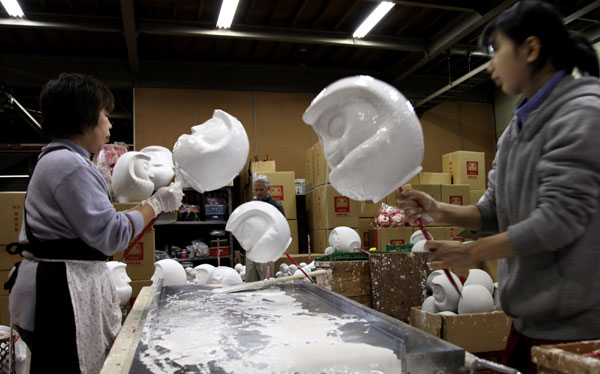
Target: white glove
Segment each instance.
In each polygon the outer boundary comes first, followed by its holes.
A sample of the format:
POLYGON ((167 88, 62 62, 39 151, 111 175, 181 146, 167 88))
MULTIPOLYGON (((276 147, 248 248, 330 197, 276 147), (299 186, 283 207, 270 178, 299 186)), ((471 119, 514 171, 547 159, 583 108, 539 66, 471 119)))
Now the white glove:
POLYGON ((182 204, 183 193, 181 183, 175 182, 168 186, 159 188, 153 195, 146 200, 142 202, 142 205, 147 204, 154 209, 155 217, 163 211, 170 211, 178 209, 182 204))

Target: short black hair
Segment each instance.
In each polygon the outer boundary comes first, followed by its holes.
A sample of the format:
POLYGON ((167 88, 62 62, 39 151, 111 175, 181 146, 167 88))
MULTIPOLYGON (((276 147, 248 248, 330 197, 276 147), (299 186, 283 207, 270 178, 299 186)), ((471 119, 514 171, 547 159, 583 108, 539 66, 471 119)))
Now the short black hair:
POLYGON ((63 73, 56 79, 51 80, 43 86, 40 96, 40 106, 42 114, 42 128, 46 136, 52 138, 83 134, 97 125, 100 112, 104 109, 109 113, 114 109, 114 98, 108 87, 101 81, 89 75, 74 73, 63 73))
POLYGON ((524 0, 517 3, 502 13, 487 25, 480 38, 479 42, 482 47, 487 49, 493 42, 494 32, 498 31, 510 38, 515 44, 520 45, 530 36, 537 36, 540 40, 541 46, 540 55, 534 68, 540 69, 550 60, 557 70, 566 70, 570 73, 574 67, 593 76, 599 76, 598 57, 592 45, 583 36, 576 33, 569 33, 563 23, 562 18, 552 5, 544 1, 538 0, 524 0))

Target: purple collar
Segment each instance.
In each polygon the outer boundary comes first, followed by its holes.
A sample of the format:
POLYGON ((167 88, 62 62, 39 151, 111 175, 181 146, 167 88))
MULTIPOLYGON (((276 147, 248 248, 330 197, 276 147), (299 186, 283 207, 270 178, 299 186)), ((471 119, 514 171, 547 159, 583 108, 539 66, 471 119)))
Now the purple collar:
POLYGON ((566 70, 560 70, 553 75, 542 87, 531 99, 523 102, 520 106, 515 109, 515 113, 519 120, 521 124, 525 124, 527 121, 531 113, 537 109, 543 103, 560 81, 566 74, 566 70))

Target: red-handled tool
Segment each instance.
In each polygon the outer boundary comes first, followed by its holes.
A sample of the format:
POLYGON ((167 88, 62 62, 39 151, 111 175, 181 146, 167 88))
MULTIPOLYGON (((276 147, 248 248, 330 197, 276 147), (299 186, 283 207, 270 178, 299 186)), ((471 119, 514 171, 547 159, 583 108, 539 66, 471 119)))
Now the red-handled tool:
MULTIPOLYGON (((414 221, 422 232, 426 240, 430 240, 434 239, 432 237, 426 229, 421 219, 422 218, 418 218, 414 221)), ((457 292, 460 298, 461 296, 462 298, 462 294, 457 284, 448 269, 442 269, 447 277, 451 284, 457 292)), ((397 192, 402 193, 402 188, 399 188, 397 192)))
POLYGON ((141 232, 135 239, 130 242, 128 246, 124 251, 122 258, 121 256, 121 261, 123 261, 126 257, 129 252, 142 238, 152 227, 155 222, 159 219, 163 212, 161 212, 147 224, 141 232))
POLYGON ((295 264, 300 271, 312 282, 310 283, 314 283, 313 279, 306 273, 290 255, 286 252, 285 253, 285 254, 291 262, 295 264))

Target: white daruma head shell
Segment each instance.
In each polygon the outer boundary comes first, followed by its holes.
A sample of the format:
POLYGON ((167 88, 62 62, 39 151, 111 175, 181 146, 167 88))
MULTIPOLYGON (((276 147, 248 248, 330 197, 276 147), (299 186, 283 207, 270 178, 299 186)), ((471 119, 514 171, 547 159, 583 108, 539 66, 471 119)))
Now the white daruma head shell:
POLYGON ((211 191, 225 186, 237 176, 241 169, 245 166, 249 151, 249 141, 245 129, 238 119, 221 110, 215 110, 212 118, 203 123, 192 128, 192 134, 184 134, 179 137, 173 149, 173 159, 178 176, 184 179, 184 182, 199 192, 211 191))
POLYGON ((303 116, 304 122, 312 126, 319 138, 328 165, 331 170, 329 177, 331 183, 338 192, 353 199, 361 201, 369 200, 379 201, 409 180, 420 171, 424 153, 424 143, 421 125, 410 102, 393 86, 369 76, 355 76, 341 79, 323 89, 306 110, 303 116))
POLYGON ((241 205, 233 211, 226 225, 226 230, 232 233, 236 238, 240 244, 246 251, 246 256, 251 260, 255 262, 264 263, 274 261, 281 257, 291 242, 290 230, 289 225, 285 217, 271 204, 260 201, 251 201, 241 205))

